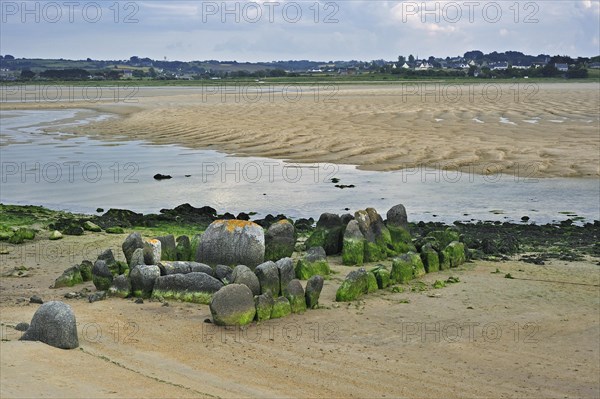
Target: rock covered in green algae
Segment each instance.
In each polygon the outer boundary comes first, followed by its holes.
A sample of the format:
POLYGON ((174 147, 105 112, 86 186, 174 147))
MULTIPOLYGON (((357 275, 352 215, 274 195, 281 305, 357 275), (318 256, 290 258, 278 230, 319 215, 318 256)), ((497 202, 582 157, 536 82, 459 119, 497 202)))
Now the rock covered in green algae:
POLYGON ((369 273, 364 268, 360 268, 349 273, 336 292, 336 301, 340 302, 345 301, 351 301, 359 298, 364 294, 369 292, 369 273))
POLYGON ((109 288, 112 283, 113 275, 109 269, 106 261, 98 259, 100 260, 96 260, 92 269, 92 280, 97 290, 105 291, 109 288))
POLYGON ((375 277, 377 282, 378 288, 381 289, 386 288, 391 285, 391 281, 390 274, 389 270, 384 266, 382 265, 378 265, 378 266, 371 270, 370 271, 375 277))
POLYGON ((261 321, 270 320, 273 309, 274 303, 274 299, 270 293, 265 293, 254 297, 256 310, 256 320, 260 322, 261 321))
POLYGON ((230 284, 223 287, 214 294, 210 304, 210 310, 215 324, 226 326, 237 326, 249 324, 253 321, 256 313, 255 301, 251 291, 247 286, 240 284, 230 284))
POLYGON ((289 300, 285 297, 279 297, 274 300, 273 307, 271 315, 271 319, 281 318, 287 316, 291 313, 291 306, 289 300))
POLYGON ((361 233, 358 222, 355 220, 350 220, 344 233, 343 239, 342 258, 342 263, 345 265, 362 265, 364 261, 365 243, 364 235, 361 233))
POLYGON ((425 267, 426 272, 429 273, 436 272, 440 270, 440 265, 438 253, 429 242, 421 247, 421 251, 420 253, 421 259, 425 267))
POLYGON ((152 292, 152 297, 157 298, 181 300, 185 302, 189 302, 209 304, 214 293, 219 291, 224 285, 221 281, 203 272, 193 272, 185 274, 175 274, 159 276, 156 280, 152 292))
POLYGON ((320 247, 314 247, 308 249, 308 250, 304 257, 298 260, 295 270, 295 276, 299 279, 306 280, 314 275, 318 275, 325 276, 330 274, 330 268, 326 258, 326 255, 324 249, 320 247))
POLYGON ((65 270, 62 275, 57 278, 54 283, 53 288, 71 287, 77 284, 80 284, 84 282, 80 269, 79 265, 75 265, 65 270))
POLYGON ((306 306, 305 293, 303 288, 299 280, 294 279, 288 283, 286 297, 289 301, 291 308, 292 313, 301 313, 306 310, 306 306))
POLYGON ((465 253, 465 248, 463 243, 456 241, 454 241, 449 244, 441 251, 440 256, 442 258, 441 263, 446 267, 457 267, 465 262, 466 258, 465 253))
POLYGON ((339 254, 342 250, 344 226, 339 215, 328 213, 323 213, 318 220, 315 231, 311 235, 306 242, 306 248, 317 247, 322 247, 325 251, 327 255, 334 255, 339 254))
POLYGON ((117 297, 125 298, 131 295, 131 283, 128 277, 124 275, 117 275, 113 280, 111 285, 108 290, 108 295, 117 297))
POLYGON ((323 277, 319 275, 315 275, 308 279, 306 286, 305 295, 306 308, 313 309, 317 307, 321 292, 323 287, 324 281, 323 277))
POLYGON ((404 283, 415 278, 425 275, 425 268, 419 254, 412 252, 410 252, 393 259, 392 265, 391 280, 397 283, 404 283))

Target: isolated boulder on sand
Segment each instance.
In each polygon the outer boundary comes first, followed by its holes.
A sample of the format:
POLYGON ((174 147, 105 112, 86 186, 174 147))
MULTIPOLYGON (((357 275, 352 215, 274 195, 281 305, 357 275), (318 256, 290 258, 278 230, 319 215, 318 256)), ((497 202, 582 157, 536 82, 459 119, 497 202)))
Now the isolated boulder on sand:
POLYGON ((58 301, 51 301, 40 306, 35 313, 28 329, 21 338, 21 340, 35 341, 39 341, 60 349, 71 349, 79 347, 77 330, 76 319, 72 309, 69 305, 58 301))
POLYGON ((293 225, 289 221, 285 219, 272 224, 268 229, 265 235, 265 259, 267 260, 276 261, 282 258, 289 257, 293 254, 295 246, 295 230, 293 225))
POLYGON ((233 266, 241 264, 246 265, 252 269, 264 262, 265 246, 264 230, 257 224, 249 221, 233 220, 217 220, 210 225, 202 236, 197 249, 196 258, 196 262, 205 263, 212 266, 219 264, 233 266))
POLYGON ((210 306, 210 310, 215 324, 227 326, 245 325, 252 322, 256 313, 255 301, 251 291, 247 286, 240 284, 231 284, 221 288, 219 291, 214 294, 210 306))

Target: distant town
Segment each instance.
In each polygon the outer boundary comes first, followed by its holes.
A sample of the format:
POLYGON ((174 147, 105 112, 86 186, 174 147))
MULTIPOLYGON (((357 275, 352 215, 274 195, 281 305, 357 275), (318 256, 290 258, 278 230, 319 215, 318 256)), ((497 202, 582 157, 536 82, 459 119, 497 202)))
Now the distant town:
POLYGON ((595 71, 600 70, 600 56, 571 58, 567 56, 541 54, 534 56, 514 51, 485 53, 476 50, 466 52, 461 56, 441 58, 433 56, 423 58, 410 54, 391 61, 382 60, 364 61, 333 61, 323 62, 303 60, 250 63, 246 62, 209 60, 201 61, 184 61, 158 60, 133 56, 126 60, 96 60, 89 58, 81 60, 17 58, 11 54, 0 55, 0 80, 4 81, 89 80, 95 81, 108 80, 217 80, 231 78, 253 78, 257 79, 295 77, 331 77, 358 76, 369 77, 424 78, 428 77, 451 78, 469 77, 486 79, 503 78, 578 78, 599 77, 595 71))

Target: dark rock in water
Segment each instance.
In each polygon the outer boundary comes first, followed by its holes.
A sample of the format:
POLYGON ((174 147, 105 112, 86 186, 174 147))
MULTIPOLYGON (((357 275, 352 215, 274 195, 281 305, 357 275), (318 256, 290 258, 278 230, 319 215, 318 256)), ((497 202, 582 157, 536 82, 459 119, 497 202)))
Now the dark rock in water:
POLYGON ((194 259, 194 254, 192 253, 191 242, 188 236, 183 235, 176 238, 176 261, 190 261, 194 259))
POLYGON ((29 323, 24 322, 20 322, 13 328, 18 331, 26 331, 29 327, 29 323))
POLYGON ((79 347, 76 321, 75 316, 70 306, 62 302, 52 301, 44 304, 38 308, 33 317, 30 326, 21 338, 21 340, 38 341, 43 342, 54 347, 65 349, 71 349, 79 347))
POLYGON ((295 230, 293 225, 286 220, 282 220, 271 225, 268 229, 265 235, 265 259, 267 260, 276 261, 282 258, 289 257, 293 254, 295 246, 295 230))
POLYGON ((111 209, 99 217, 95 218, 94 222, 104 229, 115 226, 124 227, 140 226, 144 225, 144 218, 143 214, 134 212, 129 210, 121 209, 111 209))
POLYGON ((143 265, 135 268, 130 272, 130 277, 133 295, 139 297, 146 298, 150 297, 156 281, 160 274, 160 270, 158 266, 154 265, 143 265))
POLYGON ((177 256, 176 251, 176 246, 175 237, 171 234, 169 235, 160 237, 156 237, 161 243, 161 259, 159 260, 175 261, 177 256))
POLYGON ((272 224, 282 220, 284 220, 288 218, 284 215, 280 214, 281 215, 274 216, 270 214, 269 214, 263 219, 259 219, 254 221, 254 224, 255 223, 266 229, 268 229, 272 224))
POLYGON ((407 213, 405 207, 401 204, 399 204, 394 206, 388 211, 386 215, 387 219, 386 224, 389 226, 394 226, 401 227, 408 230, 408 226, 407 213))
POLYGON ((295 275, 298 279, 305 280, 315 275, 325 276, 331 273, 326 257, 325 250, 320 247, 314 247, 309 249, 303 258, 299 259, 295 269, 295 275))
POLYGON ((257 276, 251 269, 246 266, 242 265, 238 265, 233 269, 232 278, 232 282, 236 284, 242 284, 247 286, 251 291, 253 295, 260 295, 260 283, 257 276))
POLYGON ((88 298, 89 303, 91 303, 102 300, 106 299, 106 291, 98 291, 94 293, 89 295, 88 298))
POLYGON ((259 281, 261 294, 270 293, 272 296, 277 297, 279 296, 280 288, 279 271, 276 264, 272 261, 268 261, 257 266, 254 271, 259 281))
POLYGON ((111 284, 113 279, 113 275, 109 269, 106 262, 103 260, 97 260, 94 264, 92 271, 92 280, 97 290, 108 290, 111 284))
POLYGON ((273 311, 274 299, 269 292, 265 294, 263 294, 254 297, 256 310, 256 318, 258 322, 271 319, 272 309, 273 311))
POLYGON ((303 288, 299 280, 295 279, 288 283, 286 297, 290 303, 292 313, 300 313, 306 311, 306 304, 305 293, 303 288))
POLYGON ((227 220, 229 220, 236 219, 234 215, 228 212, 227 212, 221 216, 220 219, 227 220))
POLYGON ((330 178, 331 182, 335 184, 335 183, 339 183, 340 179, 338 178, 331 178, 331 180, 330 178))
POLYGON ((196 261, 213 266, 218 264, 222 264, 232 266, 242 264, 253 268, 264 262, 265 245, 264 232, 260 226, 252 222, 236 220, 217 220, 210 225, 204 233, 197 249, 196 257, 196 261))
POLYGON ((83 278, 78 264, 65 270, 62 275, 57 278, 54 283, 53 288, 70 287, 74 286, 74 285, 83 283, 83 278))
POLYGON ((230 267, 225 265, 217 265, 214 270, 215 276, 216 278, 225 284, 230 284, 233 280, 232 275, 234 270, 230 267))
POLYGON ((130 279, 124 275, 119 275, 114 278, 111 285, 108 290, 108 295, 123 298, 130 296, 132 291, 130 279))
POLYGON ((132 267, 131 262, 132 256, 136 249, 143 249, 143 240, 141 234, 137 232, 133 232, 124 241, 122 245, 122 249, 126 259, 127 263, 132 267))
POLYGON ((36 295, 34 295, 30 297, 30 303, 41 304, 43 304, 43 299, 36 295))
POLYGON ((292 280, 296 278, 293 260, 290 258, 284 258, 277 261, 276 265, 278 269, 280 284, 280 291, 281 295, 285 296, 287 292, 286 293, 288 283, 292 280))
POLYGON ((521 221, 526 222, 530 220, 530 217, 526 216, 522 216, 524 217, 521 217, 521 221))
POLYGON ((210 304, 210 309, 215 325, 239 326, 251 323, 255 317, 256 311, 254 297, 248 286, 237 284, 230 284, 222 288, 214 295, 210 304))
POLYGON ((250 220, 250 216, 247 213, 241 212, 236 216, 236 219, 241 220, 246 220, 246 221, 250 220))
POLYGON ((160 174, 156 174, 152 177, 156 180, 159 180, 170 179, 173 177, 170 175, 165 175, 158 173, 160 174))
POLYGON ((181 300, 185 302, 203 303, 206 304, 210 303, 213 294, 218 291, 223 287, 223 283, 208 274, 200 272, 193 272, 186 274, 174 274, 165 276, 161 276, 157 278, 153 288, 152 297, 157 298, 181 300))
POLYGON ((105 211, 104 210, 103 208, 97 208, 96 211, 97 213, 101 213, 105 211))
POLYGON ((305 296, 306 307, 309 309, 312 309, 318 306, 318 301, 323 287, 324 281, 323 277, 319 275, 315 275, 310 278, 307 282, 305 296))

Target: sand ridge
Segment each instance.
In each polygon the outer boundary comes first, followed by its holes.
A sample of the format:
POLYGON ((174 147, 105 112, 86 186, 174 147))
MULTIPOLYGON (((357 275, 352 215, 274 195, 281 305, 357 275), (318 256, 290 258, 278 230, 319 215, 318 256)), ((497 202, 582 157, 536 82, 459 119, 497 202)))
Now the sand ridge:
MULTIPOLYGON (((60 107, 80 107, 116 113, 122 117, 76 128, 80 134, 145 140, 162 144, 180 144, 188 147, 215 149, 238 155, 261 156, 298 162, 321 162, 351 164, 368 170, 396 170, 406 168, 432 167, 484 174, 504 173, 529 177, 600 177, 600 83, 520 83, 471 83, 465 84, 418 82, 391 85, 295 86, 285 89, 279 86, 239 85, 216 87, 141 88, 130 102, 68 102, 60 107)), ((49 103, 3 104, 5 109, 58 107, 49 103)))

